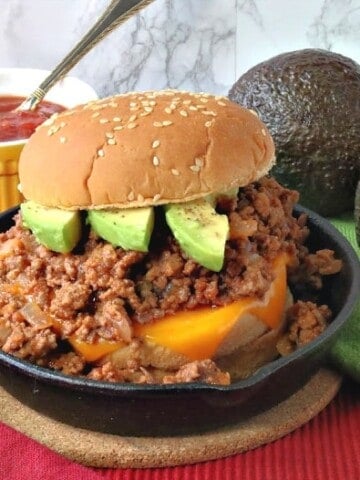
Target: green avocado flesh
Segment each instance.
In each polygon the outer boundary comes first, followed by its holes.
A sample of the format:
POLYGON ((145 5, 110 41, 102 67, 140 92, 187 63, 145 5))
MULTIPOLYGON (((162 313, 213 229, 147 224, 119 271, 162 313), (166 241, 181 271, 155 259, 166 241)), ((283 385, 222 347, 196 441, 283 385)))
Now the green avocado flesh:
MULTIPOLYGON (((227 216, 218 214, 215 209, 217 199, 223 197, 233 198, 237 195, 237 190, 214 195, 192 202, 164 205, 165 217, 168 225, 183 251, 201 265, 213 271, 220 271, 224 263, 225 245, 229 232, 229 224, 227 216)), ((98 236, 115 246, 128 250, 144 252, 148 251, 154 225, 154 207, 149 207, 139 208, 108 210, 88 210, 87 215, 87 222, 98 236)), ((48 208, 31 201, 27 201, 21 205, 23 225, 32 231, 38 242, 54 252, 67 253, 74 249, 81 237, 82 231, 81 216, 79 211, 68 211, 55 208, 48 208)))
POLYGON ((147 252, 154 224, 154 209, 151 207, 145 207, 143 208, 137 208, 117 210, 92 210, 88 211, 88 221, 94 231, 102 238, 115 246, 119 246, 126 250, 134 250, 143 252, 147 252))
POLYGON ((28 201, 20 205, 22 216, 23 225, 32 231, 38 242, 53 251, 61 253, 68 253, 76 246, 80 239, 81 235, 81 224, 80 213, 77 211, 67 211, 55 208, 47 208, 32 201, 28 201))
POLYGON ((218 214, 210 203, 204 199, 191 202, 175 204, 170 204, 165 206, 165 215, 167 223, 183 251, 201 265, 213 271, 220 271, 223 265, 225 252, 225 245, 229 232, 229 225, 227 216, 218 214))

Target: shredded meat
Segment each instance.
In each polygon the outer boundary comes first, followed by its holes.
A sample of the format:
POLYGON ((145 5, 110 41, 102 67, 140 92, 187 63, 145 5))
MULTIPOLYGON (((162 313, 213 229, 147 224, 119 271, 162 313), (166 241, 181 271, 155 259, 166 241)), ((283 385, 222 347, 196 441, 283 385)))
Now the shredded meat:
MULTIPOLYGON (((321 288, 322 276, 335 273, 341 269, 341 263, 329 249, 310 253, 304 245, 309 232, 304 214, 297 218, 292 215, 293 206, 298 201, 298 194, 279 185, 274 179, 267 177, 240 190, 237 198, 220 198, 216 209, 229 217, 230 237, 226 244, 224 266, 218 274, 202 267, 183 253, 166 225, 162 208, 156 209, 155 226, 149 254, 116 248, 97 237, 93 232, 70 254, 57 254, 38 244, 29 230, 23 228, 20 215, 15 216, 15 225, 6 232, 0 234, 0 344, 4 351, 70 374, 111 381, 164 382, 200 381, 226 383, 227 374, 219 371, 212 361, 190 363, 175 371, 160 373, 149 367, 145 370, 139 365, 117 370, 111 363, 87 362, 78 354, 64 350, 73 348, 72 339, 89 344, 108 342, 129 345, 134 339, 134 324, 150 322, 181 310, 190 310, 200 306, 221 306, 248 296, 263 298, 273 280, 272 261, 283 251, 291 260, 289 269, 290 281, 294 284, 307 284, 311 287, 321 288), (27 303, 33 303, 52 321, 44 329, 29 323, 19 312, 27 303)), ((294 345, 300 345, 320 332, 321 323, 316 310, 298 306, 293 310, 289 338, 294 345), (308 327, 315 317, 317 325, 308 327)))
POLYGON ((230 383, 230 375, 227 373, 220 370, 213 361, 208 359, 201 361, 195 361, 182 366, 174 375, 165 375, 162 382, 166 384, 173 383, 198 382, 226 385, 230 383))
POLYGON ((319 306, 311 302, 297 301, 288 309, 287 314, 288 329, 283 338, 279 341, 278 348, 281 354, 285 355, 310 342, 320 335, 325 329, 331 318, 331 312, 328 306, 324 305, 319 306))

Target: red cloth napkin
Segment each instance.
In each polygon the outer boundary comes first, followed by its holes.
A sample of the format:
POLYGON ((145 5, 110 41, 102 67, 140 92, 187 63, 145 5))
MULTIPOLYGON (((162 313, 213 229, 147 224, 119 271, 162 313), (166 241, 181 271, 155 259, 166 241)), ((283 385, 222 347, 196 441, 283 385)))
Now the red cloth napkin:
POLYGON ((84 467, 66 459, 4 425, 0 423, 0 480, 181 480, 339 480, 360 480, 360 389, 359 385, 346 380, 338 395, 327 408, 311 421, 291 434, 277 441, 249 452, 222 459, 189 466, 157 469, 96 469, 84 467))

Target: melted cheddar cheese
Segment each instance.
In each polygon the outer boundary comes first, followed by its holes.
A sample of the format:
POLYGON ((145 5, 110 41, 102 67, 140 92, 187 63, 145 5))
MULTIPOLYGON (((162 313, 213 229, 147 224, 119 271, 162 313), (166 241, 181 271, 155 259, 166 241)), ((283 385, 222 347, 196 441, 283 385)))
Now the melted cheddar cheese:
POLYGON ((221 344, 234 326, 246 314, 255 316, 273 330, 280 324, 283 317, 287 293, 286 264, 286 255, 281 255, 274 263, 274 280, 264 301, 255 300, 251 298, 245 298, 222 307, 206 308, 201 308, 191 311, 183 311, 171 316, 167 316, 154 322, 146 324, 137 324, 134 328, 135 336, 156 344, 164 346, 193 360, 199 360, 213 357, 221 344))

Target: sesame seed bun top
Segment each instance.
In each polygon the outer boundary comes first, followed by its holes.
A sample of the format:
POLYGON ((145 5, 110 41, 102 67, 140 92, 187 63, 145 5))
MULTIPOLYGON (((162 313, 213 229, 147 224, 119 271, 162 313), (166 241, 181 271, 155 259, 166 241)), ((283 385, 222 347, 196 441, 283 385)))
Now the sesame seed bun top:
POLYGON ((124 208, 188 201, 216 192, 222 192, 234 187, 247 185, 265 175, 274 163, 274 145, 269 133, 256 114, 231 102, 227 98, 201 93, 192 93, 166 90, 157 92, 132 92, 94 101, 53 116, 39 127, 26 144, 20 158, 19 173, 22 192, 25 197, 44 205, 70 209, 115 207, 124 208))

